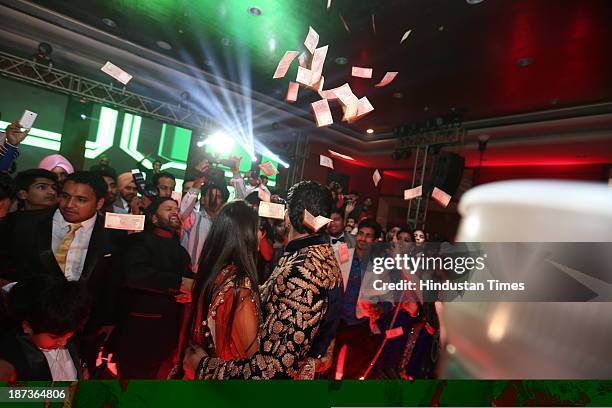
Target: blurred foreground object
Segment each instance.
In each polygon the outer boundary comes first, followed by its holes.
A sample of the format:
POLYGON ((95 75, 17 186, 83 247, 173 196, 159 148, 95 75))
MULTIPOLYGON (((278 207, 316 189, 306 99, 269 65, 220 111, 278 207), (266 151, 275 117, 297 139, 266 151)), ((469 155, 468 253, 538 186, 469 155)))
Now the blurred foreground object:
MULTIPOLYGON (((610 378, 612 374, 612 318, 612 303, 600 302, 533 302, 529 303, 489 302, 450 302, 443 305, 443 318, 446 343, 440 376, 444 378, 522 379, 581 379, 610 378)), ((474 188, 465 194, 458 207, 462 216, 457 241, 468 242, 612 242, 612 190, 604 184, 531 180, 493 183, 474 188)), ((612 277, 607 275, 601 285, 601 290, 610 290, 612 277)), ((612 276, 612 265, 608 272, 612 276)))

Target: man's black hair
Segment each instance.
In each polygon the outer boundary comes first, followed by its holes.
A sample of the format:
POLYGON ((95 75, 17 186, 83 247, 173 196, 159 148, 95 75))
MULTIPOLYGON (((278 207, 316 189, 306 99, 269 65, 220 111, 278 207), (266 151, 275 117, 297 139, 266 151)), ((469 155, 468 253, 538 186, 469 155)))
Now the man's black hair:
POLYGON ((87 171, 77 171, 77 172, 70 174, 66 179, 64 184, 69 181, 71 181, 80 184, 85 184, 90 186, 93 190, 98 200, 104 197, 106 193, 107 189, 107 185, 105 181, 101 175, 95 172, 87 171))
POLYGON ((223 202, 227 202, 229 198, 229 191, 226 186, 227 185, 216 182, 206 182, 205 184, 201 186, 201 196, 204 197, 207 191, 211 189, 218 189, 220 190, 223 202))
POLYGON ((259 198, 259 194, 257 190, 256 190, 247 195, 244 199, 244 201, 245 201, 252 206, 259 206, 261 199, 259 198))
POLYGON ((178 206, 178 202, 171 197, 155 197, 152 201, 150 205, 148 206, 147 211, 150 216, 153 216, 164 202, 169 200, 174 201, 178 206))
POLYGON ((330 212, 330 218, 332 214, 338 214, 342 217, 343 221, 345 217, 344 211, 340 208, 334 207, 330 212))
POLYGON ((358 223, 358 230, 360 230, 363 228, 371 228, 374 230, 374 234, 377 240, 381 235, 382 233, 382 227, 376 221, 372 219, 367 218, 358 223))
POLYGON ((48 333, 56 335, 61 335, 77 331, 83 327, 89 315, 90 301, 85 285, 77 281, 68 281, 64 277, 47 274, 39 274, 23 278, 11 289, 8 299, 8 308, 10 316, 16 320, 27 321, 35 334, 42 333, 48 333))
POLYGON ((408 233, 412 238, 413 231, 412 231, 407 227, 402 227, 397 233, 398 236, 401 233, 408 233))
POLYGON ((304 210, 306 210, 315 217, 319 215, 329 217, 333 202, 331 191, 325 186, 319 183, 312 181, 302 181, 292 186, 289 191, 287 200, 289 217, 292 226, 300 233, 306 233, 310 232, 303 223, 304 215, 304 210))
POLYGON ((174 175, 168 172, 162 171, 159 173, 157 173, 153 175, 152 181, 153 185, 157 186, 160 178, 169 178, 176 182, 176 179, 174 175))
POLYGON ((112 178, 115 182, 117 181, 116 174, 112 172, 107 169, 103 169, 99 170, 95 170, 91 172, 98 175, 100 175, 99 176, 112 178))
POLYGON ((53 172, 43 169, 34 168, 36 169, 30 169, 19 172, 15 178, 15 184, 18 191, 23 190, 27 191, 37 178, 42 178, 50 180, 57 184, 58 180, 56 175, 53 172))

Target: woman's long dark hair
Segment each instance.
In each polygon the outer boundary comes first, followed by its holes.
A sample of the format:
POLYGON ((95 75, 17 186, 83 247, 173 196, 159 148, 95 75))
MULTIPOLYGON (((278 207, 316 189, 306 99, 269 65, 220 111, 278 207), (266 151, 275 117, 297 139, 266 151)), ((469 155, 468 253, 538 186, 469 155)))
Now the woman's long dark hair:
MULTIPOLYGON (((239 283, 246 277, 251 281, 258 310, 260 306, 260 297, 258 287, 257 261, 258 247, 258 216, 254 209, 242 201, 234 201, 224 206, 214 221, 206 238, 201 254, 193 295, 194 306, 191 317, 191 336, 200 322, 194 322, 198 307, 202 307, 202 319, 207 319, 209 308, 215 294, 216 284, 216 279, 223 269, 231 264, 236 266, 236 276, 239 283)), ((238 304, 240 287, 234 289, 234 300, 229 314, 227 343, 231 335, 231 329, 238 304)))

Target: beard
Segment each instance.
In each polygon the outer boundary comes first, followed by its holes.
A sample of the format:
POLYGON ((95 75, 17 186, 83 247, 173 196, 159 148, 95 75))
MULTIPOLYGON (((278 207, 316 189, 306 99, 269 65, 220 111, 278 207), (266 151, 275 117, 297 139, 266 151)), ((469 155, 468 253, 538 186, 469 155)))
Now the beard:
POLYGON ((165 229, 165 230, 173 232, 177 232, 180 228, 181 226, 181 222, 179 217, 174 217, 174 216, 167 219, 158 219, 156 226, 159 228, 165 229))

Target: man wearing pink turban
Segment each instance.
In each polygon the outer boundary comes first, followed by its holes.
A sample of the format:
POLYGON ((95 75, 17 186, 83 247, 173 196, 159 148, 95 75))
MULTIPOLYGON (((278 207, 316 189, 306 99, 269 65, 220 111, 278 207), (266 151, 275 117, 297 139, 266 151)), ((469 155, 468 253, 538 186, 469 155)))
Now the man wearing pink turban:
POLYGON ((59 154, 53 154, 43 158, 38 165, 38 168, 46 169, 56 174, 58 178, 59 183, 61 186, 68 175, 74 173, 74 169, 72 165, 66 158, 59 154))

